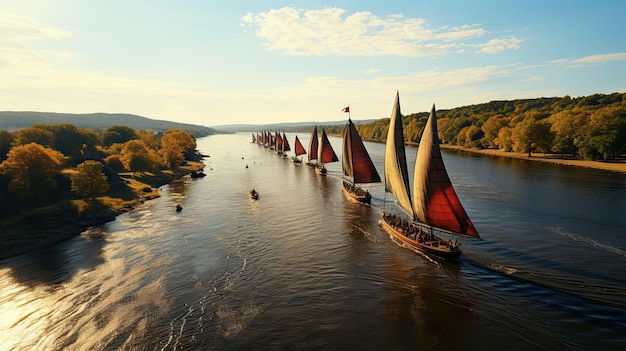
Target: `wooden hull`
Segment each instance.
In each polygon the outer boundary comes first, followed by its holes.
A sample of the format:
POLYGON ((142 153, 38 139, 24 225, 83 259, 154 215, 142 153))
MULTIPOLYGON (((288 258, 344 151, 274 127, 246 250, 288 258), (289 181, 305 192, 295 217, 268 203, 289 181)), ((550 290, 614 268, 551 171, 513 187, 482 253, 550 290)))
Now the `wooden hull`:
POLYGON ((398 229, 397 229, 389 223, 383 218, 381 221, 382 227, 395 238, 415 249, 419 250, 428 254, 430 254, 452 261, 457 261, 462 253, 459 247, 452 248, 447 245, 440 245, 438 240, 432 240, 421 242, 412 239, 406 236, 398 229))
POLYGON ((359 202, 364 203, 370 203, 371 201, 371 196, 369 192, 367 192, 364 194, 357 194, 343 187, 342 188, 342 192, 352 199, 359 202))

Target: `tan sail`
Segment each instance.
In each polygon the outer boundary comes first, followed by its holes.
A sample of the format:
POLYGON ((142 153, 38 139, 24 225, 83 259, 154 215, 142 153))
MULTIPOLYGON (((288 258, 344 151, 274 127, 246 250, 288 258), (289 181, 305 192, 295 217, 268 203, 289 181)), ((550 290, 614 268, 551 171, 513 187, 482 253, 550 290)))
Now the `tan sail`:
POLYGON ((392 110, 390 123, 386 141, 385 164, 385 190, 394 195, 400 205, 409 216, 414 217, 413 207, 411 201, 409 186, 409 179, 407 166, 402 123, 402 118, 399 99, 399 92, 397 92, 395 102, 392 110))
POLYGON ((413 186, 415 219, 421 222, 459 234, 475 237, 480 237, 461 203, 452 185, 444 165, 439 145, 435 107, 434 103, 420 141, 416 159, 413 186))

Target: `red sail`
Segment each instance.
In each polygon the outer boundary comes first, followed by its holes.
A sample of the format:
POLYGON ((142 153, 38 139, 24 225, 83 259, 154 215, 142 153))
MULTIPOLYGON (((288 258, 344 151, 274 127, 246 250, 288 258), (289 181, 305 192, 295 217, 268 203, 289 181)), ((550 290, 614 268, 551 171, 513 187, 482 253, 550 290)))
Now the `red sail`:
POLYGON ((317 159, 318 155, 318 142, 319 144, 317 133, 317 127, 315 126, 313 131, 311 137, 309 145, 308 159, 309 161, 317 159))
POLYGON ((279 133, 276 133, 276 150, 278 151, 282 151, 283 145, 282 137, 281 136, 279 133))
POLYGON ((306 151, 301 143, 299 139, 296 134, 295 141, 295 155, 298 156, 304 154, 306 154, 306 151))
POLYGON ((283 131, 282 138, 282 148, 283 152, 286 152, 291 150, 289 145, 288 140, 284 132, 283 131))
POLYGON ((416 218, 424 223, 456 233, 474 237, 480 237, 462 205, 452 185, 444 165, 440 149, 436 120, 435 107, 434 104, 420 141, 416 159, 414 179, 414 206, 416 218))
POLYGON ((353 178, 354 183, 373 183, 380 182, 381 179, 365 147, 361 138, 350 118, 344 131, 343 156, 342 160, 343 170, 345 175, 353 178))
POLYGON ((323 164, 326 163, 337 162, 338 158, 333 149, 329 141, 324 129, 322 129, 321 142, 320 148, 318 150, 318 161, 323 164))

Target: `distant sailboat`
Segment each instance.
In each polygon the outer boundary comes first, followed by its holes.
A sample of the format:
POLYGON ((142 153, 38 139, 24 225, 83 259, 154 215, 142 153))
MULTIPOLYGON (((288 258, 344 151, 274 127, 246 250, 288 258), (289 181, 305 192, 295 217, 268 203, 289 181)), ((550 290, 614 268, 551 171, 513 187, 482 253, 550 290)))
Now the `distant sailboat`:
POLYGON ((252 135, 252 143, 255 143, 256 142, 256 138, 253 132, 252 135))
POLYGON ((460 202, 454 190, 447 173, 441 155, 437 131, 435 107, 434 104, 419 143, 414 174, 414 196, 412 200, 410 194, 399 99, 399 94, 397 93, 391 117, 386 145, 385 164, 385 190, 396 198, 400 206, 410 218, 409 222, 396 214, 384 213, 381 224, 393 237, 414 248, 427 253, 450 259, 457 259, 462 254, 458 243, 443 238, 434 234, 434 230, 443 233, 461 235, 479 238, 478 234, 460 202))
POLYGON ((319 142, 317 132, 317 127, 315 126, 311 135, 308 151, 308 161, 305 165, 312 167, 316 167, 317 165, 318 146, 319 142), (316 162, 312 161, 316 160, 316 162))
POLYGON ((287 158, 287 152, 292 150, 291 149, 288 140, 284 132, 282 134, 282 146, 281 148, 283 157, 287 158))
POLYGON ((297 135, 296 134, 294 145, 295 156, 291 156, 293 157, 291 158, 294 163, 300 163, 302 162, 302 158, 298 158, 299 154, 300 155, 306 154, 306 151, 299 139, 297 135))
POLYGON ((283 145, 282 138, 281 134, 277 131, 275 133, 275 149, 277 154, 282 155, 283 151, 282 150, 283 145))
POLYGON ((343 141, 343 149, 342 164, 344 179, 342 191, 352 198, 360 202, 367 203, 371 202, 371 194, 356 184, 380 183, 381 179, 364 145, 362 140, 350 118, 349 119, 345 129, 343 141))
POLYGON ((322 127, 322 131, 320 145, 318 149, 318 153, 317 157, 318 161, 318 165, 316 169, 317 172, 323 175, 327 174, 327 170, 325 167, 325 163, 337 162, 338 158, 334 151, 326 134, 324 129, 322 127))

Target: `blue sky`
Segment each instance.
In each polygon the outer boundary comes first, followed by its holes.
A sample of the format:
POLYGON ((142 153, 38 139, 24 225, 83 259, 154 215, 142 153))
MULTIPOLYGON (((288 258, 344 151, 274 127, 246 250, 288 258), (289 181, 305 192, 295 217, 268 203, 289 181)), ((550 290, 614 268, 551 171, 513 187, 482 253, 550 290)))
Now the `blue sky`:
POLYGON ((439 110, 497 100, 571 95, 575 97, 599 93, 626 92, 626 1, 349 1, 167 1, 3 0, 0 6, 0 110, 81 113, 104 112, 137 114, 145 117, 205 125, 341 120, 347 117, 341 110, 350 105, 352 119, 382 118, 390 115, 395 93, 399 89, 403 114, 428 111, 434 102, 439 110))

